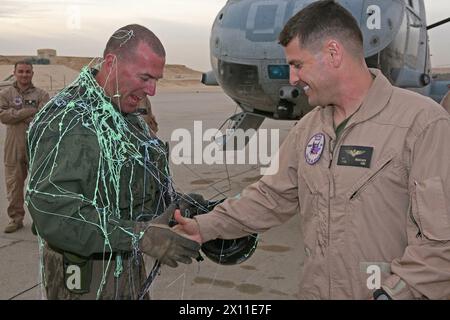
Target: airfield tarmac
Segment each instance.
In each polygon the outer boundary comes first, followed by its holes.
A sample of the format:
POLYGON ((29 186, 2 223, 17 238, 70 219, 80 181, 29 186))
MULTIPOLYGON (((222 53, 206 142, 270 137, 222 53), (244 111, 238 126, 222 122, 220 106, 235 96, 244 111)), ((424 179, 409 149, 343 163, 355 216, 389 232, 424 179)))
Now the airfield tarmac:
MULTIPOLYGON (((206 258, 202 263, 195 262, 190 265, 181 265, 176 268, 163 267, 150 290, 152 299, 193 300, 235 299, 264 300, 296 299, 303 260, 303 246, 300 233, 299 218, 295 216, 285 224, 260 235, 258 247, 252 257, 243 263, 235 266, 222 266, 214 263, 206 258)), ((31 232, 31 219, 27 212, 24 228, 12 234, 3 234, 3 229, 8 222, 3 160, 3 150, 6 127, 0 124, 0 159, 1 163, 0 176, 0 270, 0 299, 43 299, 39 276, 39 256, 37 239, 31 232)), ((174 129, 183 128, 193 132, 194 121, 202 120, 203 130, 210 128, 219 128, 225 119, 234 114, 236 107, 233 101, 218 88, 210 88, 198 86, 173 88, 163 87, 152 99, 153 110, 159 123, 159 137, 168 142, 174 129)), ((246 186, 258 180, 260 176, 259 165, 176 165, 172 164, 171 168, 177 190, 187 193, 196 192, 210 198, 220 193, 227 196, 235 196, 246 186)), ((289 121, 265 120, 261 128, 280 128, 280 144, 295 122, 289 121)), ((153 264, 154 260, 149 257, 146 261, 148 272, 153 264)), ((178 142, 170 142, 171 147, 178 142)))

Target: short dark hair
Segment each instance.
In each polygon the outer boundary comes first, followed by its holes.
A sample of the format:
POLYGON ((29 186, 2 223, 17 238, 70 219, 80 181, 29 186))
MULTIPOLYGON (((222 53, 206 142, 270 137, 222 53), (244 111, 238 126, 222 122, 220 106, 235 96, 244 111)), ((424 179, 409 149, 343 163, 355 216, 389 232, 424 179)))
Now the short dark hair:
POLYGON ((133 49, 135 49, 141 41, 145 43, 152 49, 154 53, 161 57, 165 57, 165 51, 163 46, 161 42, 155 34, 151 31, 145 27, 137 24, 131 24, 120 28, 114 32, 112 36, 109 39, 104 50, 103 57, 110 53, 113 53, 120 56, 127 55, 133 52, 133 49))
POLYGON ((21 60, 17 61, 14 65, 14 71, 16 70, 17 66, 18 65, 22 64, 24 65, 28 65, 32 67, 33 69, 33 66, 31 62, 27 60, 21 60))
POLYGON ((334 1, 329 0, 317 1, 312 3, 301 10, 288 21, 279 35, 279 43, 285 47, 297 36, 301 46, 310 47, 317 45, 317 40, 324 40, 327 36, 332 36, 345 43, 350 45, 353 52, 358 55, 363 53, 363 35, 356 20, 349 11, 334 1))

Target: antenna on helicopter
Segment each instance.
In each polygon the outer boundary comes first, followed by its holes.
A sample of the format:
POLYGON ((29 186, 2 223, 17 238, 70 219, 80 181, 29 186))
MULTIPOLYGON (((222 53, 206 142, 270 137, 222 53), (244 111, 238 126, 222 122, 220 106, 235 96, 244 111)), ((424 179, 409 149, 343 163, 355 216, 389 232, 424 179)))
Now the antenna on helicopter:
POLYGON ((447 18, 432 24, 426 27, 427 30, 429 30, 436 27, 446 23, 450 21, 450 17, 447 18))

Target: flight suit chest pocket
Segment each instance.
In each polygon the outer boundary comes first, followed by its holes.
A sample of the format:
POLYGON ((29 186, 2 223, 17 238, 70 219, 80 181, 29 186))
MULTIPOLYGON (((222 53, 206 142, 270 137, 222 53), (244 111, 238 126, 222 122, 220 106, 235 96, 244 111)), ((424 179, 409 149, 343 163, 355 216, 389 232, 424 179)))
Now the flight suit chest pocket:
POLYGON ((304 243, 307 248, 312 249, 316 247, 319 230, 319 222, 324 221, 322 214, 326 208, 324 201, 328 196, 327 194, 329 190, 328 178, 322 167, 318 164, 311 166, 303 166, 299 165, 299 171, 298 175, 299 181, 299 191, 300 214, 301 226, 304 237, 304 243))
POLYGON ((298 179, 299 181, 299 195, 321 195, 325 197, 327 196, 329 189, 329 178, 326 171, 318 166, 313 168, 305 167, 299 167, 298 179))
POLYGON ((441 241, 450 241, 450 215, 449 208, 442 181, 440 177, 432 177, 419 182, 415 181, 413 195, 413 217, 418 220, 422 234, 429 239, 441 241))
POLYGON ((350 200, 357 198, 363 191, 377 180, 380 176, 388 171, 391 166, 393 166, 396 153, 394 150, 390 150, 377 160, 368 171, 361 176, 353 185, 350 189, 347 194, 347 198, 350 200))

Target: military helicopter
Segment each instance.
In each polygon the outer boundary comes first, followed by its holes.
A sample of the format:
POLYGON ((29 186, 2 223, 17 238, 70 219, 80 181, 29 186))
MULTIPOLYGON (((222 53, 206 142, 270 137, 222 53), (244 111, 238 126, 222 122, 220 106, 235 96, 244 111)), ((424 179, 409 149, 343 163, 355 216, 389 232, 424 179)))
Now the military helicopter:
MULTIPOLYGON (((315 1, 309 0, 229 0, 218 14, 213 24, 210 39, 210 52, 212 71, 203 74, 202 82, 207 85, 220 85, 226 94, 232 98, 243 111, 230 117, 232 129, 258 129, 266 117, 283 120, 292 120, 299 119, 312 109, 301 88, 294 87, 289 84, 289 68, 284 57, 283 48, 278 43, 277 38, 287 20, 304 7, 315 1)), ((363 34, 365 59, 368 66, 380 69, 394 85, 410 89, 431 97, 439 102, 449 87, 450 81, 435 81, 431 76, 431 71, 428 30, 450 21, 448 18, 428 26, 426 24, 425 6, 423 0, 362 0, 358 1, 340 0, 339 3, 351 12, 358 22, 363 34)))

